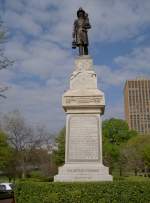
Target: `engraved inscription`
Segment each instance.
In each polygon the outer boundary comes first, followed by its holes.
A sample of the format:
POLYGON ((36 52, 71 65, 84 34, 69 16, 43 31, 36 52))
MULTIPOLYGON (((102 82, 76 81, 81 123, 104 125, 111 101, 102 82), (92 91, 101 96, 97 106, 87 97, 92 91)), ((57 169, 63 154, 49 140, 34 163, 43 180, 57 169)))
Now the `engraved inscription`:
POLYGON ((75 178, 74 176, 75 180, 80 180, 81 183, 81 180, 92 180, 92 177, 88 175, 86 176, 75 176, 75 178))
POLYGON ((97 169, 68 169, 67 172, 71 172, 76 173, 80 172, 81 173, 86 173, 89 172, 87 173, 91 172, 96 173, 94 172, 98 173, 100 171, 97 169))
POLYGON ((66 104, 78 104, 93 103, 100 103, 102 101, 102 97, 66 97, 66 104))
POLYGON ((90 115, 86 116, 79 114, 81 115, 75 115, 70 118, 69 127, 69 134, 68 153, 68 157, 69 161, 82 161, 80 160, 89 161, 94 161, 99 159, 99 121, 97 116, 94 116, 90 115))

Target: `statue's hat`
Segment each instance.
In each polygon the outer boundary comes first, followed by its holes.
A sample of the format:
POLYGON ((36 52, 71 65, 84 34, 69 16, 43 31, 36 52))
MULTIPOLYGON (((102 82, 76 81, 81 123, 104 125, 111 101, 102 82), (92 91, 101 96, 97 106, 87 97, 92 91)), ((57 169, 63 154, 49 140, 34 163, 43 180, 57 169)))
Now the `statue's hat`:
POLYGON ((85 13, 85 11, 80 7, 77 12, 77 16, 79 17, 79 13, 82 12, 84 15, 85 13))

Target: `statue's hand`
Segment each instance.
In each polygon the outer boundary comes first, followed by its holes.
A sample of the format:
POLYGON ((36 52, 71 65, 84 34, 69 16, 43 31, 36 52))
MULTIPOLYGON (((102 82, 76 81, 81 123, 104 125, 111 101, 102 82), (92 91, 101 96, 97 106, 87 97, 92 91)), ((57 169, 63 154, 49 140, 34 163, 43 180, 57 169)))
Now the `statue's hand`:
POLYGON ((89 24, 87 24, 85 25, 84 26, 85 29, 90 29, 91 27, 91 25, 89 24))
POLYGON ((72 44, 72 48, 75 49, 76 49, 76 45, 77 47, 75 40, 76 39, 73 39, 72 44))

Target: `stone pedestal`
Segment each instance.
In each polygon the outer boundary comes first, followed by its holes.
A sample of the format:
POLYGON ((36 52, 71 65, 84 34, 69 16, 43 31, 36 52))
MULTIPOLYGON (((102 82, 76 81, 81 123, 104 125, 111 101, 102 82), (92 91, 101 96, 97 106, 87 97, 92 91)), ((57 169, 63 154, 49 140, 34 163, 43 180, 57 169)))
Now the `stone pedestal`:
POLYGON ((108 168, 103 165, 102 160, 102 136, 101 115, 103 115, 105 106, 105 102, 104 93, 97 89, 97 81, 96 74, 93 69, 93 64, 92 60, 90 56, 80 56, 75 61, 75 69, 71 76, 70 81, 70 89, 66 92, 64 94, 62 98, 62 104, 65 111, 67 115, 66 122, 66 135, 65 158, 65 163, 63 167, 59 167, 58 175, 54 176, 54 181, 64 182, 81 181, 112 181, 112 177, 109 173, 108 168))

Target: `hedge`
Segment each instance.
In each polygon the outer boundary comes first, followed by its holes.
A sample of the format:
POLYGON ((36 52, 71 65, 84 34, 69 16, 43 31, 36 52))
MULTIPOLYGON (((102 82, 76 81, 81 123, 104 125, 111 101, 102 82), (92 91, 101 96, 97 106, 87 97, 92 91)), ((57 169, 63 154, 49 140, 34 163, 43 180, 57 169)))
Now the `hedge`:
POLYGON ((29 182, 21 182, 16 185, 15 193, 16 203, 150 203, 150 181, 144 182, 145 181, 139 182, 120 181, 112 182, 108 182, 86 183, 55 183, 29 182))

